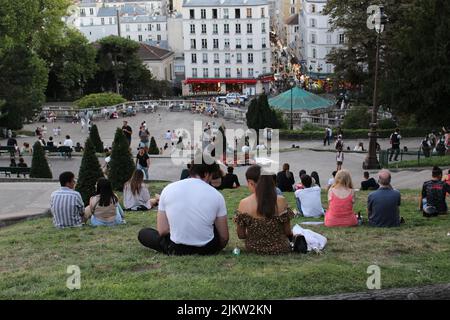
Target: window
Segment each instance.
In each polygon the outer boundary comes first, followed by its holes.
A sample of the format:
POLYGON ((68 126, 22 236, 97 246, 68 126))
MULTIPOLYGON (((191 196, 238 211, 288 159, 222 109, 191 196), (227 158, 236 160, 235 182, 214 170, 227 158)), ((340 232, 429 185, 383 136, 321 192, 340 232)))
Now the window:
POLYGON ((236 34, 241 34, 241 24, 236 24, 236 34))
POLYGON ((141 42, 143 41, 143 36, 142 35, 138 35, 138 41, 141 42))
POLYGON ((229 34, 229 24, 224 24, 224 34, 229 34))
POLYGON ((237 78, 242 78, 242 68, 237 68, 237 78))
POLYGON ((157 35, 157 40, 158 42, 162 40, 162 39, 161 35, 157 35))
POLYGON ((313 13, 317 12, 316 11, 316 7, 313 3, 310 8, 310 12, 313 13))
POLYGON ((219 40, 217 39, 213 39, 213 49, 219 49, 219 40))
POLYGON ((202 62, 205 64, 209 63, 208 62, 208 54, 207 53, 203 53, 202 57, 203 56, 202 62))
POLYGON ((130 25, 128 24, 126 24, 126 31, 129 32, 130 32, 130 25))
POLYGON ((253 78, 254 76, 254 69, 253 68, 249 68, 248 71, 248 76, 249 78, 253 78))
MULTIPOLYGON (((94 25, 94 21, 93 18, 90 18, 90 24, 91 26, 94 25)), ((128 31, 129 31, 129 30, 128 29, 128 31)))
POLYGON ((203 68, 203 78, 208 78, 209 76, 209 72, 208 68, 203 68))
MULTIPOLYGON (((196 30, 195 32, 195 26, 196 25, 192 24, 190 26, 190 32, 191 34, 195 34, 196 30)), ((150 29, 151 31, 151 28, 150 29)))
POLYGON ((90 8, 90 15, 94 15, 94 9, 92 8, 90 8))
POLYGON ((261 25, 262 33, 266 33, 266 23, 263 22, 261 25))
MULTIPOLYGON (((104 25, 105 23, 104 18, 101 18, 101 25, 104 25)), ((139 29, 138 31, 140 31, 139 29)))
POLYGON ((206 34, 207 32, 207 28, 206 24, 202 24, 201 27, 202 30, 202 34, 206 34))
POLYGON ((312 48, 312 56, 315 60, 317 57, 317 50, 314 48, 312 48))
POLYGON ((226 49, 230 49, 230 40, 228 39, 224 39, 224 48, 226 49))
POLYGON ((191 39, 191 49, 196 49, 196 40, 195 39, 191 39))
POLYGON ((344 44, 345 42, 345 35, 343 34, 339 34, 338 41, 339 44, 344 44))
MULTIPOLYGON (((149 30, 147 31, 152 31, 152 24, 148 24, 147 29, 149 30)), ((195 32, 195 25, 194 27, 194 34, 195 32)), ((192 30, 191 28, 191 32, 192 34, 192 30)), ((192 29, 192 24, 191 27, 192 29)))
POLYGON ((198 77, 197 68, 193 68, 192 71, 192 76, 193 78, 197 78, 198 77))
POLYGON ((230 64, 231 62, 231 54, 229 53, 225 53, 225 62, 226 64, 230 64))
POLYGON ((241 43, 241 39, 236 39, 236 49, 241 49, 242 47, 241 43))
POLYGON ((216 78, 220 78, 220 68, 214 68, 214 77, 216 78))
POLYGON ((247 17, 248 18, 252 18, 252 8, 248 8, 246 9, 247 17))
POLYGON ((206 19, 206 9, 201 9, 201 19, 206 19))
POLYGON ((220 63, 219 53, 218 55, 218 53, 214 53, 214 63, 216 64, 220 63))
POLYGON ((295 14, 295 9, 296 11, 295 7, 291 7, 291 15, 295 14))
POLYGON ((248 63, 253 63, 254 61, 254 57, 253 53, 248 53, 248 63))
POLYGON ((80 10, 80 16, 86 16, 85 9, 83 8, 81 9, 80 10))
POLYGON ((197 54, 193 53, 192 55, 191 53, 191 60, 193 64, 197 63, 197 54))
POLYGON ((195 19, 195 10, 194 9, 190 9, 190 19, 195 19))
POLYGON ((253 28, 252 29, 252 24, 247 24, 247 32, 248 34, 252 34, 253 28))
POLYGON ((213 24, 213 34, 218 34, 218 25, 217 24, 213 24))
POLYGON ((237 53, 236 57, 237 56, 236 64, 237 63, 242 63, 242 53, 237 53))
POLYGON ((264 18, 265 18, 265 8, 261 8, 261 17, 264 18))
POLYGON ((312 33, 311 36, 311 43, 314 44, 316 43, 316 34, 312 33))
POLYGON ((83 19, 80 19, 80 26, 84 26, 84 24, 83 19))
POLYGON ((262 55, 262 61, 263 63, 267 63, 267 57, 266 52, 263 52, 262 55))
POLYGON ((226 77, 227 78, 231 78, 231 68, 227 68, 225 69, 226 77))
POLYGON ((218 10, 216 9, 212 9, 212 17, 213 19, 217 19, 218 17, 218 10))
POLYGON ((113 24, 113 19, 111 16, 109 19, 109 24, 113 24))
POLYGON ((263 74, 267 74, 267 67, 263 67, 262 72, 263 74))
POLYGON ((251 39, 247 39, 247 47, 248 49, 252 49, 253 47, 253 40, 251 39))
MULTIPOLYGON (((142 25, 140 24, 137 25, 137 30, 140 31, 142 31, 142 25)), ((102 19, 103 19, 103 18, 102 17, 102 19)))
POLYGON ((229 19, 229 9, 225 8, 224 10, 224 14, 223 15, 224 19, 229 19))
POLYGON ((235 17, 236 19, 240 19, 241 17, 241 10, 239 9, 235 9, 235 17))
POLYGON ((202 49, 207 49, 208 48, 207 43, 207 39, 202 39, 202 49))
POLYGON ((155 25, 157 26, 157 31, 161 31, 161 25, 159 24, 155 25))
POLYGON ((331 64, 327 64, 326 67, 326 72, 328 73, 332 73, 332 65, 331 64))
POLYGON ((262 38, 261 43, 262 41, 262 48, 266 48, 267 46, 266 42, 266 38, 262 38))
POLYGON ((313 28, 317 27, 316 26, 316 19, 310 19, 310 26, 313 28))
POLYGON ((332 35, 331 34, 327 34, 326 39, 327 39, 326 42, 327 44, 331 44, 332 42, 332 35))

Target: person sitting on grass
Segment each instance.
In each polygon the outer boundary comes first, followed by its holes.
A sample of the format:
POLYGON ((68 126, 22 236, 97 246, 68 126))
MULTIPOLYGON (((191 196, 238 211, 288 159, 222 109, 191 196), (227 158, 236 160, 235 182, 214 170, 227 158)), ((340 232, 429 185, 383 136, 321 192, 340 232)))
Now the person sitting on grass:
POLYGON ((450 169, 449 169, 446 176, 443 178, 443 181, 449 185, 450 185, 450 169))
POLYGON ((422 189, 420 201, 420 209, 423 213, 423 217, 433 217, 444 214, 447 214, 448 208, 446 202, 446 194, 450 194, 450 185, 442 181, 442 177, 443 173, 439 167, 435 166, 432 171, 432 180, 425 182, 422 189))
POLYGON ((189 174, 191 165, 189 162, 187 165, 187 168, 183 169, 181 173, 180 180, 188 179, 189 178, 189 174))
POLYGON ((300 237, 293 238, 290 221, 294 216, 285 198, 276 194, 274 181, 271 174, 262 174, 262 168, 257 165, 253 165, 246 171, 246 178, 248 183, 248 187, 252 194, 248 197, 240 201, 234 220, 237 226, 237 234, 239 238, 245 240, 246 251, 258 254, 268 254, 272 255, 288 253, 292 251, 290 244, 290 240, 294 240, 294 251, 298 252, 303 251, 300 247, 300 237))
POLYGON ((365 191, 370 190, 376 190, 379 188, 379 184, 376 182, 374 178, 370 178, 370 176, 369 172, 365 171, 364 174, 364 181, 361 182, 361 190, 365 191))
POLYGON ((300 189, 295 192, 295 196, 299 212, 305 217, 309 217, 316 218, 320 217, 324 215, 324 210, 321 201, 321 188, 318 186, 313 186, 313 180, 311 176, 304 174, 301 179, 303 187, 303 189, 300 189))
POLYGON ((239 188, 240 186, 239 180, 237 175, 235 174, 234 173, 234 168, 230 166, 230 167, 227 168, 227 172, 229 172, 222 178, 222 182, 221 189, 230 189, 239 188))
POLYGON ((190 178, 169 184, 161 193, 157 217, 157 229, 147 228, 139 232, 138 239, 143 246, 170 255, 210 255, 217 254, 227 245, 229 238, 226 203, 222 194, 213 188, 210 184, 212 177, 221 170, 217 163, 208 164, 203 160, 201 164, 192 162, 190 172, 190 178))
POLYGON ((302 183, 301 184, 301 179, 303 175, 306 175, 306 171, 302 169, 302 170, 299 171, 299 173, 300 183, 296 184, 294 188, 296 191, 299 190, 304 189, 304 187, 302 183))
POLYGON ((277 176, 277 187, 283 192, 293 192, 293 186, 295 182, 293 173, 289 171, 290 167, 289 164, 285 163, 284 165, 283 163, 283 170, 278 173, 277 176))
POLYGON ((345 227, 356 226, 358 223, 357 218, 353 210, 353 205, 355 202, 355 194, 353 189, 353 185, 350 173, 344 169, 337 172, 334 183, 328 192, 329 207, 325 215, 325 226, 330 227, 345 227))
POLYGON ((380 186, 378 190, 369 194, 368 199, 367 206, 369 225, 376 227, 399 227, 401 222, 399 210, 401 202, 401 195, 399 191, 392 188, 391 183, 391 173, 387 170, 383 170, 378 173, 380 186))
POLYGON ((331 188, 335 181, 335 177, 337 173, 337 171, 333 171, 332 173, 332 177, 328 180, 327 185, 327 190, 328 192, 330 188, 331 188))
POLYGON ((52 193, 50 201, 51 212, 53 217, 53 223, 56 228, 81 227, 84 220, 84 204, 80 193, 74 190, 76 185, 75 176, 72 172, 64 172, 59 175, 59 180, 61 187, 60 189, 52 193))
POLYGON ((89 205, 85 209, 85 218, 91 217, 91 226, 110 226, 119 225, 125 223, 123 216, 123 211, 120 205, 118 197, 113 191, 111 182, 105 178, 101 178, 97 181, 96 190, 96 194, 90 198, 89 205))
POLYGON ((124 189, 123 194, 124 202, 124 206, 126 211, 146 211, 151 209, 157 205, 159 200, 159 195, 156 195, 156 199, 151 199, 149 190, 144 183, 144 174, 142 170, 135 170, 130 180, 124 184, 124 189))

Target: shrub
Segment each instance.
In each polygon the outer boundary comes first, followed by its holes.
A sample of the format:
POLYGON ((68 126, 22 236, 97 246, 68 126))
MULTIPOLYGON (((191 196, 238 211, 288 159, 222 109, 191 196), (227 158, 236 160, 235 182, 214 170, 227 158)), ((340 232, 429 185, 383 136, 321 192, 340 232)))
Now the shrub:
POLYGON ((44 149, 39 141, 38 141, 34 144, 33 148, 32 165, 31 164, 30 178, 46 178, 51 179, 52 177, 52 173, 49 166, 45 153, 44 149))
POLYGON ((155 140, 154 137, 151 137, 151 139, 148 153, 152 155, 159 155, 160 152, 155 140))
POLYGON ((345 116, 344 122, 342 126, 345 129, 359 129, 363 128, 364 129, 369 128, 369 125, 371 121, 371 116, 369 112, 368 113, 368 108, 364 106, 357 106, 359 107, 354 107, 350 110, 348 112, 345 116))
POLYGON ((131 177, 135 169, 135 165, 131 154, 129 145, 127 140, 121 129, 117 128, 112 146, 112 151, 109 172, 109 178, 115 191, 122 191, 124 185, 131 177))
POLYGON ((111 106, 126 102, 126 100, 121 95, 114 93, 99 93, 95 94, 91 94, 84 97, 74 102, 77 107, 81 109, 93 107, 97 108, 102 107, 111 106))
POLYGON ((381 129, 394 129, 399 125, 392 119, 383 119, 378 121, 378 128, 381 129))
POLYGON ((85 147, 78 176, 78 180, 76 188, 76 191, 79 191, 86 206, 89 204, 89 198, 95 194, 95 189, 96 183, 100 177, 104 177, 101 167, 95 152, 96 152, 94 145, 89 137, 85 143, 85 147))
POLYGON ((91 129, 90 132, 89 136, 90 142, 94 145, 95 151, 95 152, 99 153, 103 153, 104 151, 104 146, 102 141, 99 135, 98 129, 96 125, 94 124, 91 129))

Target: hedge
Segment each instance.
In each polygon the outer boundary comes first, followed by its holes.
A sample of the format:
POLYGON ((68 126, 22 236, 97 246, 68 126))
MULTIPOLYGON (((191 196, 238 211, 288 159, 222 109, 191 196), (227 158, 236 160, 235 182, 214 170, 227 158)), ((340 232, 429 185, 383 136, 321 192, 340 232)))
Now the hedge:
MULTIPOLYGON (((317 131, 287 130, 280 130, 280 139, 289 140, 322 140, 324 137, 325 128, 321 131, 317 131)), ((410 137, 424 137, 434 129, 426 128, 400 128, 400 132, 401 136, 405 138, 410 137)), ((344 139, 367 139, 370 129, 343 129, 343 135, 344 139)), ((381 129, 377 130, 380 138, 389 138, 392 133, 393 133, 393 129, 381 129)), ((335 129, 334 134, 335 136, 335 129)))
POLYGON ((94 107, 97 108, 111 106, 126 102, 127 100, 118 94, 112 93, 99 93, 95 94, 91 94, 84 97, 74 102, 74 103, 78 108, 82 109, 94 107))

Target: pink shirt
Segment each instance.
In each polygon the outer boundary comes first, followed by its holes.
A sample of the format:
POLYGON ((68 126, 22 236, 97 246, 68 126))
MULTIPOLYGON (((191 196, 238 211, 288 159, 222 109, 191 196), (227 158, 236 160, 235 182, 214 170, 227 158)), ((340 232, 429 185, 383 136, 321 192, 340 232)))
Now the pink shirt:
POLYGON ((325 218, 325 226, 330 227, 348 227, 357 225, 358 223, 355 213, 353 211, 353 196, 352 192, 348 197, 342 199, 335 195, 333 191, 330 191, 331 195, 331 198, 329 202, 329 207, 326 213, 325 218))

